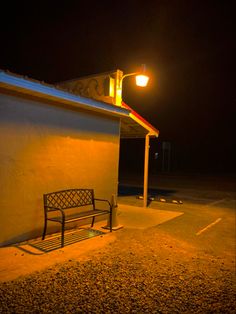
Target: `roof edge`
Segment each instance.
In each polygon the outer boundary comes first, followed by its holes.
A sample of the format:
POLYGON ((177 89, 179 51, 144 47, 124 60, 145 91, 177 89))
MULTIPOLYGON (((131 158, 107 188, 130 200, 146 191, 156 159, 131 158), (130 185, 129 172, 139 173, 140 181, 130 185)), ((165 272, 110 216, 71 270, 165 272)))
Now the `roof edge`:
POLYGON ((90 98, 83 97, 69 92, 60 88, 58 88, 53 85, 48 84, 32 79, 26 78, 17 74, 6 71, 0 69, 0 86, 13 90, 24 93, 24 91, 29 91, 38 96, 42 95, 50 100, 53 99, 60 102, 65 103, 69 103, 77 107, 93 111, 98 111, 105 114, 109 114, 121 116, 128 116, 130 112, 127 108, 123 108, 102 102, 97 101, 90 98))
POLYGON ((141 116, 135 111, 125 103, 123 101, 122 103, 122 107, 129 110, 130 111, 129 116, 134 120, 148 131, 150 136, 153 136, 158 137, 159 135, 159 130, 157 129, 153 126, 145 119, 141 116))

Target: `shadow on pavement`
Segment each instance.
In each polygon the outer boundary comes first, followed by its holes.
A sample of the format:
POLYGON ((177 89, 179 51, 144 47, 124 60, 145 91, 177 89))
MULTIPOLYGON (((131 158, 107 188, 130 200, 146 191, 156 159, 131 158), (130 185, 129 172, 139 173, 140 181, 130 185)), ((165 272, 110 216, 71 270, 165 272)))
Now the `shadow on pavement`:
MULTIPOLYGON (((19 245, 14 245, 20 250, 21 250, 26 253, 34 255, 39 255, 43 253, 47 253, 56 250, 61 249, 61 236, 62 235, 58 234, 55 236, 50 236, 44 240, 40 240, 32 242, 27 243, 27 248, 24 244, 23 246, 19 245), (38 250, 36 251, 32 250, 31 248, 38 250)), ((69 245, 74 244, 83 240, 89 239, 97 236, 104 235, 105 233, 101 231, 92 229, 81 229, 71 232, 66 232, 65 235, 65 241, 64 246, 68 246, 69 245)))

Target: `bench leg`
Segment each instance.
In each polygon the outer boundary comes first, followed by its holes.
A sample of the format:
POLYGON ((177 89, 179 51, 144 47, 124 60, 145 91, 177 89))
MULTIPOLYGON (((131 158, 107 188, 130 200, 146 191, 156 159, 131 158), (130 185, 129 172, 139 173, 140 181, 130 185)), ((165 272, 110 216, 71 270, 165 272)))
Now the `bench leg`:
POLYGON ((95 217, 93 217, 92 220, 91 227, 93 227, 95 219, 95 217))
POLYGON ((110 215, 110 232, 112 232, 112 210, 111 208, 110 215))
POLYGON ((63 219, 62 224, 62 225, 61 229, 62 227, 61 232, 61 247, 64 247, 64 233, 65 229, 64 231, 65 227, 65 223, 63 219))
POLYGON ((45 238, 47 227, 47 221, 45 218, 44 226, 43 235, 42 236, 42 240, 46 239, 45 238))

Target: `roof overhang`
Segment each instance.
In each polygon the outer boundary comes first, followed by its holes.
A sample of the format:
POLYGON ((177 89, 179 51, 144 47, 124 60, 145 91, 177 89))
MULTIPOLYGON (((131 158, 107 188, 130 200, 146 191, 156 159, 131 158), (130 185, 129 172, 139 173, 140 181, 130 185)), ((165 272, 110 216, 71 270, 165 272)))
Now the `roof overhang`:
POLYGON ((38 97, 42 99, 54 101, 61 104, 70 105, 74 107, 119 117, 121 121, 120 138, 143 138, 147 135, 154 137, 158 137, 159 131, 155 128, 135 111, 123 102, 121 107, 77 95, 66 91, 49 84, 28 78, 8 72, 0 70, 0 89, 4 90, 13 91, 22 94, 38 97))
POLYGON ((121 120, 121 138, 145 138, 147 134, 148 135, 152 137, 158 137, 160 132, 141 116, 126 104, 123 101, 122 106, 122 107, 128 109, 130 112, 128 117, 123 117, 121 120))

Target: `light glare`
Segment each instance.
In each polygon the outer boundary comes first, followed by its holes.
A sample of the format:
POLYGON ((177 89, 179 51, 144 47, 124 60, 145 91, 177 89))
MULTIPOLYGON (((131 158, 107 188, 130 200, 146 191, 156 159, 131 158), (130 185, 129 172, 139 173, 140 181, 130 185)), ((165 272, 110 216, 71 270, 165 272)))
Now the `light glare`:
POLYGON ((149 80, 149 77, 145 75, 137 75, 136 78, 136 85, 142 87, 148 86, 147 85, 149 80))

